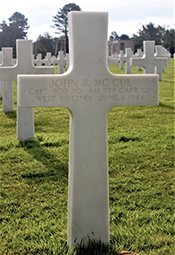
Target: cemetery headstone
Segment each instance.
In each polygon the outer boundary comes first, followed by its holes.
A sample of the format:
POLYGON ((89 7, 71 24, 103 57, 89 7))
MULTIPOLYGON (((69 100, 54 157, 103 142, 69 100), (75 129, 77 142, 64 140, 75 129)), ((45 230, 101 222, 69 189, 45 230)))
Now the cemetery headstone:
MULTIPOLYGON (((162 64, 163 66, 165 62, 166 64, 166 59, 161 57, 155 57, 154 55, 155 41, 144 41, 143 44, 143 49, 144 53, 143 57, 139 58, 131 58, 131 66, 143 66, 144 68, 144 73, 147 74, 154 74, 155 70, 155 67, 162 67, 162 64)), ((161 81, 161 75, 159 72, 159 78, 161 81)))
POLYGON ((54 74, 55 72, 55 68, 53 67, 35 67, 32 62, 32 40, 16 40, 17 58, 17 64, 14 66, 9 66, 5 67, 5 66, 0 67, 0 77, 1 81, 3 81, 3 110, 5 112, 9 112, 14 110, 13 95, 13 90, 12 81, 17 81, 17 75, 20 74, 42 74, 47 73, 54 74))
POLYGON ((120 50, 119 54, 120 68, 122 71, 123 69, 123 65, 124 59, 120 57, 124 57, 124 53, 123 50, 120 50))
MULTIPOLYGON (((8 96, 8 100, 3 101, 3 109, 9 108, 8 107, 8 101, 14 100, 13 99, 13 91, 8 89, 12 86, 10 81, 3 82, 0 76, 0 97, 3 97, 3 93, 4 94, 8 96)), ((13 52, 13 48, 7 47, 3 47, 2 50, 2 65, 1 63, 0 67, 7 66, 13 66, 13 61, 12 56, 13 52)))
MULTIPOLYGON (((137 51, 135 55, 135 57, 133 54, 132 58, 137 57, 142 57, 143 55, 142 50, 141 49, 137 49, 137 51)), ((138 71, 141 71, 142 69, 141 65, 140 67, 139 65, 137 68, 138 71)))
POLYGON ((90 239, 100 240, 103 242, 109 242, 109 200, 108 177, 107 115, 109 110, 113 107, 118 106, 141 105, 158 105, 158 75, 116 75, 111 73, 107 67, 107 40, 108 14, 104 12, 100 13, 92 12, 70 12, 68 16, 69 26, 69 43, 70 47, 69 60, 69 68, 67 72, 61 75, 18 75, 18 107, 67 107, 70 111, 70 126, 69 171, 68 210, 68 240, 70 247, 75 243, 79 243, 82 239, 86 242, 90 239))
POLYGON ((67 60, 64 55, 64 52, 63 51, 59 51, 59 53, 58 58, 54 59, 53 60, 53 65, 57 64, 58 66, 59 64, 59 74, 65 73, 64 72, 64 68, 67 62, 67 60))
POLYGON ((168 57, 169 60, 171 56, 171 54, 166 48, 162 46, 162 54, 165 58, 165 56, 168 57))
POLYGON ((36 57, 37 58, 33 60, 33 64, 37 66, 41 66, 42 64, 42 54, 40 53, 38 53, 36 57))
POLYGON ((125 51, 126 51, 124 56, 120 56, 119 58, 121 62, 122 60, 124 62, 125 60, 125 72, 126 74, 130 74, 131 72, 130 58, 134 55, 133 54, 130 48, 126 48, 125 51))
POLYGON ((161 80, 162 71, 163 73, 165 69, 168 64, 168 60, 168 56, 163 56, 162 53, 162 48, 164 48, 160 45, 156 45, 155 48, 155 55, 153 56, 158 57, 164 57, 167 61, 164 61, 164 63, 162 63, 162 66, 155 67, 157 68, 156 73, 160 74, 160 79, 158 80, 161 80))
POLYGON ((108 66, 113 65, 117 65, 119 63, 119 59, 116 57, 114 57, 108 56, 108 66))
POLYGON ((46 66, 51 66, 52 62, 51 64, 51 52, 47 52, 46 57, 45 58, 41 60, 41 63, 45 65, 46 66))

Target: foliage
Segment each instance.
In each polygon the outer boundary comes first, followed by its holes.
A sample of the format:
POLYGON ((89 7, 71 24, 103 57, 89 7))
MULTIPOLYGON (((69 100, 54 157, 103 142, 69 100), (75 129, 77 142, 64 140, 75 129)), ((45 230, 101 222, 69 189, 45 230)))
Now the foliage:
POLYGON ((129 36, 125 34, 123 34, 120 36, 120 40, 128 40, 129 38, 129 36))
MULTIPOLYGON (((114 254, 118 251, 131 250, 142 255, 151 255, 174 254, 173 248, 175 231, 174 226, 175 221, 174 212, 174 159, 174 85, 174 59, 171 59, 168 66, 162 76, 162 80, 159 85, 160 95, 159 106, 141 106, 119 107, 113 108, 108 115, 109 178, 110 222, 110 237, 111 241, 108 248, 103 243, 89 244, 88 251, 81 243, 79 247, 74 247, 69 251, 67 244, 67 216, 68 182, 69 120, 69 111, 64 108, 34 108, 35 126, 35 141, 19 142, 16 138, 16 117, 17 113, 16 102, 16 84, 14 84, 14 92, 15 112, 2 113, 2 100, 0 100, 1 113, 0 118, 0 172, 0 194, 1 198, 0 227, 0 254, 25 254, 29 255, 36 254, 50 255, 103 254, 114 254)), ((119 70, 119 66, 111 66, 110 70, 114 73, 120 73, 124 74, 124 70, 119 70)), ((143 70, 138 72, 136 67, 132 67, 132 73, 143 74, 143 70)))
POLYGON ((45 57, 47 52, 51 52, 53 56, 54 55, 57 56, 58 52, 59 51, 63 49, 64 36, 60 36, 59 38, 53 38, 47 33, 43 34, 45 35, 39 35, 36 42, 33 43, 33 51, 35 55, 35 57, 38 53, 42 53, 42 58, 44 58, 45 57))
POLYGON ((110 37, 109 36, 109 41, 118 40, 119 38, 118 34, 114 31, 112 31, 110 37))
POLYGON ((125 34, 122 34, 120 37, 114 30, 111 34, 109 38, 110 42, 112 40, 124 40, 133 39, 134 41, 135 47, 135 51, 140 48, 141 49, 143 49, 143 41, 152 40, 156 41, 155 42, 155 45, 161 45, 163 46, 170 51, 171 55, 173 55, 175 51, 175 30, 173 29, 166 29, 165 27, 159 26, 161 25, 155 26, 151 21, 149 24, 145 25, 144 24, 140 30, 136 33, 138 34, 133 34, 132 38, 129 38, 129 36, 125 34))
POLYGON ((174 29, 166 30, 166 28, 159 25, 160 26, 155 26, 151 21, 149 24, 141 26, 143 28, 138 31, 138 35, 134 34, 133 37, 133 38, 135 42, 135 48, 143 48, 143 41, 149 40, 153 40, 155 41, 155 45, 161 45, 168 49, 171 53, 172 55, 175 51, 175 44, 174 29))
POLYGON ((0 33, 0 49, 3 47, 13 47, 13 53, 15 58, 16 52, 16 39, 26 39, 27 37, 27 31, 29 27, 28 24, 28 19, 22 14, 18 12, 16 12, 7 20, 9 20, 9 24, 8 25, 4 19, 0 25, 0 29, 2 30, 0 33))
POLYGON ((128 40, 129 38, 129 36, 125 34, 120 35, 122 36, 118 36, 118 34, 114 31, 112 32, 111 33, 111 34, 109 38, 109 41, 117 40, 121 39, 119 40, 128 40))
POLYGON ((63 34, 65 37, 65 48, 67 53, 68 51, 68 13, 71 11, 81 11, 81 8, 77 5, 74 3, 68 3, 70 4, 66 4, 62 9, 61 7, 55 16, 53 16, 53 20, 54 24, 53 28, 57 29, 56 30, 56 33, 61 34, 63 34))

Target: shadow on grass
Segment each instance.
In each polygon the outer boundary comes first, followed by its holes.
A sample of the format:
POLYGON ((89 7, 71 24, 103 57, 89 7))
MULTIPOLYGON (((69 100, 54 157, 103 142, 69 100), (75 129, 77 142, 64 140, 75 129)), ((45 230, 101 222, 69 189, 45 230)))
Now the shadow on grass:
POLYGON ((16 111, 12 111, 14 112, 6 112, 5 115, 10 119, 14 119, 16 123, 17 114, 16 111))
POLYGON ((174 108, 174 106, 168 105, 161 102, 159 102, 159 106, 161 107, 168 108, 173 110, 174 108))
POLYGON ((54 154, 50 153, 48 149, 43 147, 40 143, 39 141, 35 140, 34 141, 28 140, 28 141, 20 142, 20 147, 24 148, 24 149, 27 153, 31 154, 33 158, 45 165, 48 170, 49 171, 42 171, 39 169, 35 172, 30 172, 20 175, 24 178, 43 178, 50 177, 58 179, 58 175, 67 178, 68 174, 68 162, 65 161, 65 162, 61 160, 61 155, 59 160, 58 157, 54 154))
POLYGON ((88 244, 85 245, 84 242, 81 242, 81 243, 77 245, 72 247, 69 254, 84 255, 111 255, 115 254, 116 255, 118 254, 114 248, 111 244, 106 244, 100 241, 94 241, 90 240, 89 239, 88 244))

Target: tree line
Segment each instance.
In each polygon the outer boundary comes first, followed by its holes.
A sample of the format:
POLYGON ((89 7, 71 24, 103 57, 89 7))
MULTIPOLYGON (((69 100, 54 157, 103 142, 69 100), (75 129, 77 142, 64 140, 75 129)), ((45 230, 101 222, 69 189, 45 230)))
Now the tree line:
MULTIPOLYGON (((68 13, 73 10, 81 11, 80 7, 74 3, 64 5, 62 8, 60 8, 56 15, 52 17, 53 25, 52 27, 55 29, 55 34, 59 34, 59 37, 51 37, 48 32, 43 35, 39 35, 36 42, 34 42, 34 54, 42 53, 43 58, 46 54, 46 52, 50 52, 55 56, 59 50, 64 50, 67 54, 68 50, 68 13)), ((175 51, 175 30, 172 28, 168 29, 165 27, 159 26, 155 26, 151 21, 148 25, 143 25, 141 29, 135 34, 131 37, 125 34, 118 36, 117 32, 113 31, 111 33, 109 40, 134 40, 135 47, 135 51, 139 48, 143 48, 143 41, 148 40, 154 40, 156 45, 161 45, 168 49, 172 55, 175 51)), ((27 32, 30 26, 28 24, 28 19, 22 14, 16 11, 8 20, 8 25, 4 19, 0 25, 0 51, 2 47, 13 47, 13 52, 14 58, 16 55, 16 39, 27 39, 27 32)))

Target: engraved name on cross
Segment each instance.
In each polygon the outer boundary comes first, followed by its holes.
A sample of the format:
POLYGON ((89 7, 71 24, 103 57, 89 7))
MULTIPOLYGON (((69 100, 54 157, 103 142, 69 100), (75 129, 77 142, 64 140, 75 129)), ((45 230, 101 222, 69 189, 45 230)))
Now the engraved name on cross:
POLYGON ((107 67, 107 35, 108 13, 82 12, 70 12, 69 17, 70 63, 68 71, 61 75, 22 75, 18 76, 18 107, 67 107, 70 111, 71 118, 70 123, 69 171, 68 210, 68 241, 71 248, 75 240, 78 244, 83 238, 86 242, 89 238, 109 242, 109 205, 108 182, 108 171, 107 116, 108 112, 111 108, 116 106, 143 105, 158 105, 158 75, 116 75, 111 73, 107 67), (38 97, 37 92, 41 90, 45 92, 38 97))

